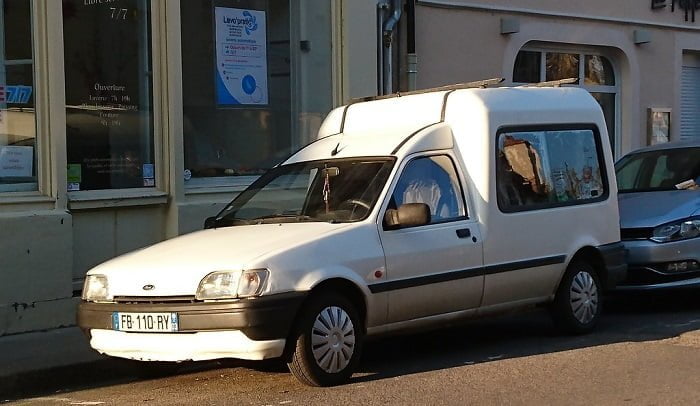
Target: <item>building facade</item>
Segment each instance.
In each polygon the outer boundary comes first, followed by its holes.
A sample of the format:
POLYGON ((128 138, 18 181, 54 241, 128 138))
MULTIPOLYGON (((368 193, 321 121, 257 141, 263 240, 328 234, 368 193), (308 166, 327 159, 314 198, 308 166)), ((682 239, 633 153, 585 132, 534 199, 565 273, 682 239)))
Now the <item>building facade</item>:
POLYGON ((693 1, 676 0, 563 2, 554 0, 415 0, 225 0, 0 0, 0 297, 0 336, 73 325, 84 273, 93 266, 114 256, 201 228, 205 218, 213 215, 264 171, 313 138, 327 112, 352 98, 413 87, 422 88, 499 77, 512 85, 570 78, 593 94, 605 111, 611 143, 617 156, 652 142, 700 136, 700 10, 693 1), (385 35, 393 20, 398 21, 396 35, 385 35))
POLYGON ((418 87, 428 87, 478 78, 504 77, 506 86, 571 78, 577 79, 576 85, 587 89, 599 102, 605 114, 610 138, 616 157, 652 142, 700 136, 700 4, 696 1, 672 0, 639 0, 571 2, 551 0, 526 0, 515 2, 504 0, 416 0, 416 50, 419 60, 418 87))
POLYGON ((0 209, 0 336, 75 325, 75 315, 85 271, 104 260, 202 227, 204 219, 215 214, 260 174, 315 137, 316 131, 329 110, 351 97, 373 94, 375 87, 365 82, 376 74, 376 48, 361 46, 366 36, 373 45, 376 37, 362 23, 375 27, 374 3, 366 15, 365 4, 334 0, 0 0, 0 209), (349 60, 370 62, 351 70, 349 60), (361 22, 349 27, 348 20, 361 22))

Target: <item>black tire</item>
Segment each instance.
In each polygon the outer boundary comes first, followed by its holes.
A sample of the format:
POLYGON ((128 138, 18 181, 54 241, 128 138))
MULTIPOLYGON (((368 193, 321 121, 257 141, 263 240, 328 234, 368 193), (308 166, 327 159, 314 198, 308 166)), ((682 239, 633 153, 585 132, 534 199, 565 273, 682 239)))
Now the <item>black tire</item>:
POLYGON ((600 281, 596 270, 588 263, 584 261, 575 261, 570 264, 566 271, 558 288, 554 301, 551 306, 551 313, 555 326, 562 331, 569 334, 586 334, 594 329, 600 317, 602 306, 602 291, 600 281))
POLYGON ((349 300, 340 294, 330 292, 324 293, 311 297, 301 312, 294 330, 292 353, 287 365, 292 374, 301 382, 310 386, 332 386, 342 384, 348 381, 358 365, 364 337, 364 329, 355 305, 349 300), (327 328, 325 333, 315 327, 317 321, 327 328), (320 358, 320 363, 314 354, 315 348, 320 358), (331 325, 325 324, 331 319, 331 325), (316 337, 316 346, 313 342, 316 337), (350 343, 353 337, 355 342, 350 343), (348 321, 342 316, 347 316, 348 321))

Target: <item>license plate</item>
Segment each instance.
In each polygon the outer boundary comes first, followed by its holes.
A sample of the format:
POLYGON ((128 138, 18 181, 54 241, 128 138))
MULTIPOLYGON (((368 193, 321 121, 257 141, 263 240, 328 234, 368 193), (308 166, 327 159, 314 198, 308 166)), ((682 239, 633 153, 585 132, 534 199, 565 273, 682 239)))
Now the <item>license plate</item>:
POLYGON ((178 332, 178 317, 177 313, 138 313, 114 312, 112 315, 112 326, 114 330, 132 332, 178 332))

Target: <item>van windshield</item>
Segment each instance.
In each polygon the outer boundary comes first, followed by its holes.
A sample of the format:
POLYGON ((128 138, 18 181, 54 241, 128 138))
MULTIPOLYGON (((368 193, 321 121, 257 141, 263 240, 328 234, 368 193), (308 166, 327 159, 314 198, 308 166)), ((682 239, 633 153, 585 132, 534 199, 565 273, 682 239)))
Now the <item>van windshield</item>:
POLYGON ((616 171, 619 193, 625 193, 670 190, 697 190, 700 183, 700 148, 676 148, 650 151, 629 155, 616 164, 616 171))
POLYGON ((216 227, 272 223, 309 222, 351 222, 364 220, 371 212, 388 178, 395 161, 393 158, 354 158, 305 162, 281 166, 271 170, 256 181, 228 205, 216 218, 216 227))

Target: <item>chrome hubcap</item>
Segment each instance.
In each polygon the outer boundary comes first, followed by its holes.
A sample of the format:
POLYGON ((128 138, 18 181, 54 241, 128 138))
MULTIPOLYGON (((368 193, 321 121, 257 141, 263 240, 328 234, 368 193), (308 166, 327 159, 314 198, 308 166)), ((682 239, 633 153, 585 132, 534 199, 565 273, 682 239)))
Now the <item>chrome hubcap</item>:
POLYGON ((324 308, 317 316, 312 329, 312 349, 316 363, 321 368, 328 373, 336 373, 341 371, 347 367, 353 355, 355 346, 355 333, 353 324, 348 314, 342 309, 335 306, 324 308))
POLYGON ((573 313, 575 317, 580 323, 585 324, 590 323, 595 317, 597 313, 599 300, 597 286, 591 274, 585 271, 580 271, 573 279, 570 291, 570 302, 573 313))

